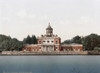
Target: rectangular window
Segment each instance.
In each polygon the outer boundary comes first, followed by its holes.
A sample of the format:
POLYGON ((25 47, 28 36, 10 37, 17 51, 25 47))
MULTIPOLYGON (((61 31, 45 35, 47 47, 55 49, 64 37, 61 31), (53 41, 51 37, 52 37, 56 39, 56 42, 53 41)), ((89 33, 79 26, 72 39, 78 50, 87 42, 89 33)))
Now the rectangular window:
POLYGON ((58 41, 56 41, 56 44, 58 44, 58 41))
POLYGON ((56 48, 57 50, 57 47, 56 48))
POLYGON ((56 47, 56 51, 58 51, 58 47, 56 47))
POLYGON ((48 43, 50 42, 48 41, 47 41, 48 43))

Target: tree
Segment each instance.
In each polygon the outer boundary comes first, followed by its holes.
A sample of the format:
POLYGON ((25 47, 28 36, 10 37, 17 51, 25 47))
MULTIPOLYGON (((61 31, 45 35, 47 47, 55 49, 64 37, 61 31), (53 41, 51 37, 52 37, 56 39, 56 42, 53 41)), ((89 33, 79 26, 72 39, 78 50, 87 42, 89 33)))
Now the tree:
POLYGON ((35 35, 31 35, 33 36, 31 38, 28 34, 27 38, 24 38, 23 43, 26 44, 37 44, 37 39, 35 35))
POLYGON ((70 40, 66 40, 61 44, 71 44, 73 42, 70 40))
POLYGON ((82 43, 81 38, 81 37, 77 35, 78 36, 73 37, 72 42, 72 43, 76 43, 81 44, 82 43))
POLYGON ((68 44, 75 43, 81 44, 82 42, 82 38, 80 36, 76 36, 72 38, 72 39, 64 41, 62 44, 66 44, 64 43, 68 44))
POLYGON ((1 44, 1 46, 0 47, 2 51, 6 50, 10 50, 10 45, 9 40, 4 40, 1 44))
POLYGON ((9 36, 7 36, 0 34, 0 43, 1 43, 5 40, 10 40, 12 38, 9 36))
POLYGON ((33 36, 32 34, 31 40, 31 44, 37 44, 37 40, 35 35, 33 36))
POLYGON ((84 42, 83 44, 86 50, 94 50, 94 48, 99 46, 100 44, 100 39, 98 35, 96 34, 90 34, 90 35, 85 37, 84 42))
POLYGON ((31 44, 31 38, 28 34, 27 38, 24 38, 23 43, 26 44, 31 44))
POLYGON ((21 50, 22 46, 23 48, 23 43, 15 38, 12 39, 11 37, 3 35, 0 35, 0 51, 5 51, 3 50, 10 51, 17 50, 21 50))
POLYGON ((4 35, 0 34, 0 49, 1 51, 4 50, 8 49, 10 47, 9 44, 9 40, 11 40, 11 37, 9 36, 4 35), (7 46, 7 44, 8 44, 8 45, 7 46))

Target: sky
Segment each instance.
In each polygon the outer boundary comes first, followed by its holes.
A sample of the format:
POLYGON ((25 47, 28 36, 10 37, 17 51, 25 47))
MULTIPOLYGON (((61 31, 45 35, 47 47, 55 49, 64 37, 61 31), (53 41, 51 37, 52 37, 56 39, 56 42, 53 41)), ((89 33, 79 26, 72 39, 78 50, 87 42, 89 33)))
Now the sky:
POLYGON ((55 34, 57 34, 60 38, 61 36, 62 41, 73 38, 73 37, 77 35, 84 36, 88 35, 92 33, 96 33, 96 34, 100 35, 100 0, 0 0, 0 34, 4 34, 5 35, 13 37, 11 38, 16 38, 19 40, 24 40, 22 39, 28 36, 26 35, 36 35, 37 37, 42 35, 46 33, 46 30, 45 30, 47 27, 49 22, 50 22, 52 29, 53 27, 54 33, 55 34))

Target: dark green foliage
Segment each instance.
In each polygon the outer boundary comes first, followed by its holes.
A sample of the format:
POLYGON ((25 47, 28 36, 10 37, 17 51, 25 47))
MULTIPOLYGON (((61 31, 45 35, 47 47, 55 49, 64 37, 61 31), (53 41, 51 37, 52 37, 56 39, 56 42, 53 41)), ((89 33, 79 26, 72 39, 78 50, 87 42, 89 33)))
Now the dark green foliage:
POLYGON ((35 35, 33 36, 32 34, 31 40, 31 44, 37 44, 37 39, 35 35))
POLYGON ((63 42, 61 43, 63 44, 71 44, 73 42, 71 40, 67 40, 63 42))
POLYGON ((87 50, 94 50, 96 46, 97 47, 100 47, 100 36, 96 34, 91 34, 89 35, 84 37, 76 36, 70 40, 67 40, 62 43, 63 44, 69 44, 74 43, 83 44, 84 49, 87 50))
POLYGON ((0 51, 5 51, 3 50, 7 51, 20 50, 21 50, 22 46, 23 48, 23 43, 20 41, 19 41, 15 38, 12 39, 11 37, 3 35, 0 35, 0 51))
POLYGON ((63 42, 63 44, 67 44, 76 43, 81 44, 82 42, 82 38, 80 36, 76 36, 74 37, 70 40, 67 40, 63 42))
POLYGON ((15 38, 11 38, 10 36, 0 35, 0 51, 11 51, 16 50, 17 51, 21 51, 24 46, 23 44, 37 44, 37 40, 35 36, 35 35, 31 37, 28 35, 27 38, 26 38, 22 41, 20 41, 15 38))
POLYGON ((23 43, 26 44, 37 44, 37 39, 35 35, 31 35, 33 36, 31 38, 28 34, 27 38, 24 38, 23 43))
POLYGON ((72 43, 77 43, 81 44, 82 42, 81 43, 82 38, 80 36, 76 36, 72 39, 72 43))
POLYGON ((99 47, 100 43, 100 37, 96 34, 91 34, 87 36, 86 36, 84 40, 84 43, 83 44, 86 50, 94 50, 95 47, 99 47))
POLYGON ((27 38, 24 38, 23 43, 27 44, 31 44, 31 38, 28 34, 27 38))

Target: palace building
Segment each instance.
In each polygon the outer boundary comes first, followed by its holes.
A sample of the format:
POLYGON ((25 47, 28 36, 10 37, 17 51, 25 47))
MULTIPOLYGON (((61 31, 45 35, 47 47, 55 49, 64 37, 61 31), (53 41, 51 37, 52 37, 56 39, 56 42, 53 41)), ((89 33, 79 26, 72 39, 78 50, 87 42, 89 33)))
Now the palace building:
POLYGON ((50 25, 50 22, 48 26, 46 29, 46 34, 45 35, 41 35, 41 37, 37 37, 37 44, 32 44, 30 45, 28 44, 22 49, 25 53, 25 51, 38 52, 53 52, 57 51, 55 52, 59 51, 57 52, 64 51, 73 51, 78 52, 79 51, 83 51, 83 45, 81 44, 74 44, 76 43, 72 44, 61 44, 61 38, 57 36, 59 35, 54 35, 53 33, 53 29, 50 25))

